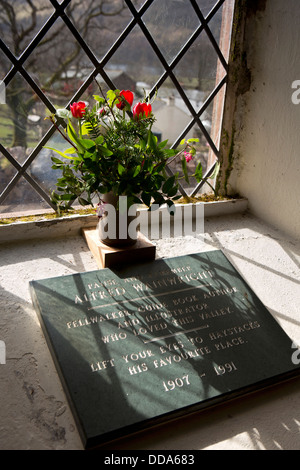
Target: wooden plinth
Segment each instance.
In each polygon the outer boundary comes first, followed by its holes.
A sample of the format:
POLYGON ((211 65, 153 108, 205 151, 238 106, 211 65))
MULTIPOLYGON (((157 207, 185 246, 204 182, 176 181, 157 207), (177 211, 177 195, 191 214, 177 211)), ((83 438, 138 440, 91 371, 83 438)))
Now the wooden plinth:
POLYGON ((149 241, 144 235, 139 232, 137 240, 135 244, 131 246, 121 248, 119 247, 110 247, 101 242, 98 237, 97 230, 93 228, 86 229, 83 229, 83 234, 90 250, 95 258, 99 269, 116 266, 120 264, 131 264, 135 262, 154 260, 156 253, 156 246, 149 241))

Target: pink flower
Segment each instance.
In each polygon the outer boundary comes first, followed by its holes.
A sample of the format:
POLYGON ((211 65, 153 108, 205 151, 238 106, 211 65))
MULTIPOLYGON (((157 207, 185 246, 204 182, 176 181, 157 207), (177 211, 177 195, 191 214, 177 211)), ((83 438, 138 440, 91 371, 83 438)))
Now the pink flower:
POLYGON ((147 118, 152 112, 152 108, 151 104, 144 103, 140 103, 140 102, 136 104, 133 109, 133 116, 134 120, 137 120, 144 117, 147 118))
POLYGON ((120 93, 120 97, 116 103, 116 106, 121 110, 125 108, 127 102, 129 105, 131 107, 133 103, 134 95, 131 91, 127 90, 122 90, 120 93))
POLYGON ((101 201, 97 204, 96 213, 99 219, 105 214, 105 207, 106 203, 104 201, 100 200, 101 201))
POLYGON ((97 110, 97 113, 99 117, 102 117, 106 115, 107 113, 106 109, 104 108, 100 108, 102 109, 97 110))
POLYGON ((193 155, 189 152, 185 151, 184 154, 185 158, 187 163, 191 161, 193 157, 193 155))
POLYGON ((74 102, 70 107, 71 112, 74 118, 78 118, 78 119, 83 117, 86 111, 86 105, 85 103, 80 101, 81 102, 74 102))

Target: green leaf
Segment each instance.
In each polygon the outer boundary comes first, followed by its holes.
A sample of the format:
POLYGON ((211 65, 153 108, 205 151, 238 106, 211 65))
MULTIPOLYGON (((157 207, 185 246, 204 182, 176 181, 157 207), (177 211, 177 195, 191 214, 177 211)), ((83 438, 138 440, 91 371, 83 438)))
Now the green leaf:
POLYGON ((102 97, 98 95, 93 95, 93 98, 98 102, 99 102, 100 105, 105 104, 105 99, 102 97))
POLYGON ((88 135, 89 133, 89 124, 85 122, 84 122, 81 127, 81 135, 88 135))
POLYGON ((60 200, 68 201, 75 200, 76 198, 76 196, 72 194, 62 194, 64 195, 60 195, 60 200))
POLYGON ((75 142, 77 142, 78 138, 76 134, 75 130, 70 121, 69 120, 67 127, 67 132, 69 137, 75 142))
POLYGON ((80 140, 76 134, 75 130, 70 121, 69 122, 67 126, 67 132, 70 139, 75 143, 76 143, 79 150, 83 151, 84 149, 85 148, 81 146, 80 140))
POLYGON ((154 204, 158 204, 159 206, 165 203, 165 200, 162 194, 158 192, 157 192, 153 194, 154 200, 154 204))
POLYGON ((196 168, 195 173, 195 175, 194 175, 198 183, 202 180, 203 176, 203 171, 202 166, 200 161, 196 168))
POLYGON ((146 141, 144 139, 140 139, 139 146, 142 152, 143 151, 144 151, 146 147, 146 141))
POLYGON ((78 197, 78 200, 79 204, 83 206, 90 205, 90 202, 84 199, 85 198, 78 197))
POLYGON ((219 172, 220 168, 220 162, 217 162, 215 166, 214 170, 212 174, 209 178, 211 179, 215 179, 219 172))
POLYGON ((99 136, 95 139, 95 144, 100 145, 103 143, 104 139, 105 138, 101 135, 99 136))
POLYGON ((189 183, 188 171, 187 167, 187 163, 185 158, 182 158, 182 168, 184 176, 186 182, 189 183))
POLYGON ((170 189, 167 194, 169 198, 170 197, 171 198, 176 195, 178 191, 178 187, 176 186, 172 188, 171 187, 171 191, 170 189))
POLYGON ((81 144, 82 145, 87 149, 88 148, 94 147, 95 145, 94 141, 90 139, 80 139, 79 141, 81 144))
POLYGON ((157 144, 157 140, 158 140, 156 136, 150 131, 149 130, 148 135, 147 146, 150 150, 155 151, 157 144))
POLYGON ((73 147, 71 147, 69 148, 64 151, 65 155, 66 153, 68 154, 72 154, 76 152, 76 149, 73 147))
POLYGON ((94 142, 95 141, 93 141, 89 139, 80 139, 80 143, 84 149, 90 153, 92 153, 96 150, 96 146, 94 142))
POLYGON ((135 170, 133 174, 133 178, 134 178, 140 173, 141 167, 139 164, 135 169, 135 170))
POLYGON ((168 194, 169 191, 173 188, 175 181, 175 176, 173 175, 167 179, 163 185, 162 189, 164 193, 168 194))
POLYGON ((138 204, 142 204, 142 200, 136 196, 134 195, 133 194, 132 199, 133 203, 138 204))
POLYGON ((52 162, 54 163, 63 165, 64 163, 62 161, 55 157, 51 157, 52 162))
MULTIPOLYGON (((45 147, 47 146, 43 147, 46 148, 50 150, 54 151, 63 157, 67 159, 76 160, 81 160, 77 157, 66 155, 66 153, 64 153, 56 149, 51 147, 45 147)), ((51 156, 52 162, 54 157, 52 157, 51 156)))
POLYGON ((116 91, 110 90, 107 93, 107 98, 109 102, 109 105, 112 106, 113 102, 116 98, 118 95, 119 97, 119 90, 114 90, 116 91))
POLYGON ((164 141, 160 143, 159 144, 158 146, 161 150, 162 148, 163 150, 164 146, 165 148, 168 142, 168 140, 166 140, 164 141))
POLYGON ((118 172, 120 176, 122 176, 126 170, 124 166, 122 165, 120 164, 122 163, 118 163, 118 172))
POLYGON ((174 149, 165 149, 164 151, 163 149, 164 156, 168 158, 175 156, 177 153, 178 152, 174 149))
POLYGON ((105 156, 109 156, 113 155, 113 152, 108 149, 107 147, 103 146, 99 146, 98 149, 101 153, 102 154, 105 156))
POLYGON ((149 207, 150 206, 151 198, 151 194, 149 193, 147 193, 143 191, 141 195, 141 198, 145 205, 149 207))
POLYGON ((154 166, 149 159, 145 159, 143 167, 143 171, 145 172, 149 171, 151 172, 154 166))
POLYGON ((59 201, 59 196, 56 192, 55 194, 55 191, 52 191, 51 194, 51 201, 55 203, 57 203, 58 199, 59 201))
POLYGON ((182 139, 180 143, 181 146, 185 144, 185 139, 182 139))
POLYGON ((164 170, 165 166, 165 162, 162 162, 160 163, 154 167, 153 172, 151 173, 155 174, 158 174, 162 172, 164 170))
POLYGON ((175 215, 176 208, 174 204, 171 200, 167 200, 166 203, 168 206, 170 215, 173 216, 175 215))

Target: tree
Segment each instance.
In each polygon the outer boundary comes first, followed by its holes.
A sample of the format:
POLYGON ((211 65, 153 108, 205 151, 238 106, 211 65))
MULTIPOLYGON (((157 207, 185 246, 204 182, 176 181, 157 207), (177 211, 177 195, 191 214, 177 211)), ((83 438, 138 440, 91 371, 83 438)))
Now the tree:
MULTIPOLYGON (((67 72, 72 68, 75 78, 84 66, 91 67, 91 64, 78 43, 67 27, 63 20, 59 18, 40 42, 25 62, 23 66, 50 99, 67 101, 73 96, 74 88, 67 86, 71 79, 67 72)), ((127 9, 122 0, 72 0, 66 9, 66 13, 84 39, 91 44, 96 55, 104 54, 107 43, 111 36, 119 34, 123 23, 128 21, 127 9)), ((48 0, 0 0, 0 24, 3 40, 15 56, 19 57, 41 27, 53 12, 53 8, 48 0)), ((6 98, 13 126, 13 146, 27 147, 28 116, 40 100, 18 72, 7 86, 6 98)), ((4 63, 0 67, 1 75, 5 76, 4 63)))

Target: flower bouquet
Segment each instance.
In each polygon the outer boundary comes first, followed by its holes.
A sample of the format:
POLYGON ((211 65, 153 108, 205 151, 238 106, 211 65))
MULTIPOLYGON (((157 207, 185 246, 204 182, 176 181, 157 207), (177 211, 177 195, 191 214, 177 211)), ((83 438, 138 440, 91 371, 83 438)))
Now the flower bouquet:
MULTIPOLYGON (((64 152, 48 146, 64 159, 52 157, 53 168, 62 172, 57 181, 57 190, 52 192, 51 198, 58 211, 69 209, 76 199, 81 206, 101 204, 103 194, 112 193, 116 196, 126 196, 128 208, 134 204, 144 204, 150 208, 151 204, 173 206, 174 202, 182 196, 178 194, 178 173, 170 176, 165 169, 176 158, 181 158, 184 179, 188 180, 187 164, 195 154, 194 144, 198 139, 182 140, 180 151, 168 148, 168 141, 159 142, 152 130, 155 119, 149 97, 133 106, 134 94, 128 90, 109 90, 105 96, 100 88, 100 95, 94 95, 95 104, 92 108, 82 101, 71 104, 70 110, 60 109, 50 118, 69 145, 64 152), (59 124, 63 124, 65 129, 61 130, 59 124)), ((194 175, 199 182, 202 177, 202 168, 199 162, 194 175)))

